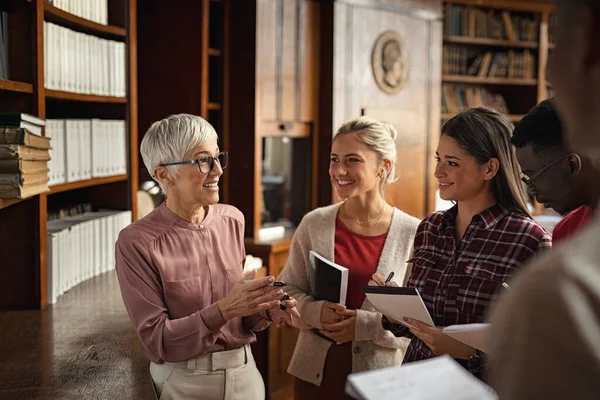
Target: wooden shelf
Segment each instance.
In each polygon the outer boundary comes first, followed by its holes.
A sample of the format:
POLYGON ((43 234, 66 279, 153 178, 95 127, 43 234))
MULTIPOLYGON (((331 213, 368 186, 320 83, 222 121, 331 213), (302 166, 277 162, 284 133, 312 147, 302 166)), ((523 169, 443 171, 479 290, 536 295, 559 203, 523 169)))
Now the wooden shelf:
POLYGON ((63 100, 78 101, 83 102, 106 103, 117 103, 126 104, 127 100, 125 97, 100 96, 96 95, 92 95, 76 93, 45 89, 46 98, 63 100))
POLYGON ((54 23, 74 30, 105 38, 118 39, 124 40, 126 36, 126 29, 118 26, 104 25, 76 16, 68 12, 62 10, 44 1, 44 17, 46 21, 54 23))
POLYGON ((504 40, 485 38, 469 37, 465 36, 454 36, 444 35, 444 42, 447 43, 474 45, 493 46, 500 47, 521 48, 534 49, 539 47, 538 42, 532 41, 516 41, 504 40))
MULTIPOLYGON (((524 116, 525 115, 515 114, 507 115, 507 117, 513 122, 519 122, 524 116)), ((444 120, 448 120, 458 114, 455 113, 442 113, 441 115, 441 119, 444 120)))
POLYGON ((443 75, 442 80, 443 82, 460 83, 482 84, 487 85, 501 85, 524 86, 537 86, 537 79, 527 79, 505 78, 494 78, 473 76, 463 75, 443 75))
POLYGON ((210 110, 219 110, 221 109, 221 105, 218 103, 213 102, 209 102, 207 105, 207 109, 210 110))
POLYGON ((21 202, 27 200, 31 198, 30 196, 29 198, 23 199, 1 199, 0 197, 0 209, 2 209, 21 202))
POLYGON ((208 52, 209 56, 221 56, 221 54, 222 54, 220 49, 210 48, 209 47, 208 52))
POLYGON ((32 84, 15 81, 0 79, 0 90, 16 92, 27 93, 33 93, 33 86, 32 84))
POLYGON ((52 186, 50 187, 50 191, 48 194, 50 195, 67 191, 106 184, 111 183, 118 182, 127 181, 129 175, 123 174, 125 175, 119 175, 107 177, 97 178, 73 182, 52 186))
POLYGON ((0 11, 11 11, 23 6, 27 6, 31 4, 31 0, 1 0, 0 3, 0 11))

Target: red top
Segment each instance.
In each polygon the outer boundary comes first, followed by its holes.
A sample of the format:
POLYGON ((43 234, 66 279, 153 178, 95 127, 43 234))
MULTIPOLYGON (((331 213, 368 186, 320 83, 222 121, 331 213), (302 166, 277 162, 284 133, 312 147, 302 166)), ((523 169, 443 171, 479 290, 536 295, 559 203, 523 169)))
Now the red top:
POLYGON ((593 210, 591 207, 584 205, 574 210, 565 216, 555 227, 552 234, 552 240, 554 246, 559 242, 571 236, 585 226, 593 217, 593 210))
POLYGON ((334 254, 334 262, 349 269, 348 286, 346 304, 347 308, 352 309, 359 309, 365 298, 364 287, 368 282, 376 271, 381 253, 387 237, 387 233, 375 236, 364 236, 351 231, 338 217, 336 224, 334 254))

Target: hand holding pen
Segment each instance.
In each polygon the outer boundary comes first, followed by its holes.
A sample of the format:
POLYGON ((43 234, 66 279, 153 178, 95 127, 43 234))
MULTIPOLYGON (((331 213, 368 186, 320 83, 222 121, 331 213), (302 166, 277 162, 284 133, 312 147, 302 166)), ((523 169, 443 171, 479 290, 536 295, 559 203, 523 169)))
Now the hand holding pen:
POLYGON ((396 274, 392 271, 384 280, 384 276, 378 273, 377 272, 373 274, 371 279, 368 283, 369 286, 378 286, 397 287, 399 286, 396 282, 391 280, 394 276, 396 274))

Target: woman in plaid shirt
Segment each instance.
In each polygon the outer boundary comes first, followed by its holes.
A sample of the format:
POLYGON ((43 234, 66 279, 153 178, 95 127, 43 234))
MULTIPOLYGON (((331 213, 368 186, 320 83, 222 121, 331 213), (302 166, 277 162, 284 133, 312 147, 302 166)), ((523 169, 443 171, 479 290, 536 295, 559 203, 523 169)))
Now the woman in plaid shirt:
MULTIPOLYGON (((520 267, 541 249, 551 247, 551 236, 532 220, 526 205, 525 192, 520 180, 520 169, 510 139, 513 128, 511 122, 498 112, 482 108, 476 108, 457 115, 444 124, 436 153, 437 165, 435 171, 442 199, 456 201, 456 205, 449 210, 434 213, 420 223, 415 237, 413 258, 409 262, 410 271, 404 284, 418 289, 435 323, 435 327, 407 318, 403 320, 413 328, 392 324, 383 317, 383 326, 398 336, 411 336, 412 340, 403 361, 410 362, 448 354, 477 376, 481 376, 482 362, 478 351, 442 333, 442 328, 451 325, 483 322, 488 308, 504 282, 509 280, 520 267)), ((372 284, 384 284, 383 277, 374 274, 372 284)))

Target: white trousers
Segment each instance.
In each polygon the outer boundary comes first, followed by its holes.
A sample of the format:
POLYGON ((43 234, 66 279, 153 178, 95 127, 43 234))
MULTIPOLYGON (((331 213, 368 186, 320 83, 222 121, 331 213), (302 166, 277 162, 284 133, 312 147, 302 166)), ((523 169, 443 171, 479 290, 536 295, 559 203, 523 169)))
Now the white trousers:
POLYGON ((156 364, 150 363, 150 371, 157 396, 160 400, 234 400, 240 399, 247 400, 265 400, 265 389, 263 380, 256 366, 249 343, 242 348, 203 355, 183 362, 156 364))

